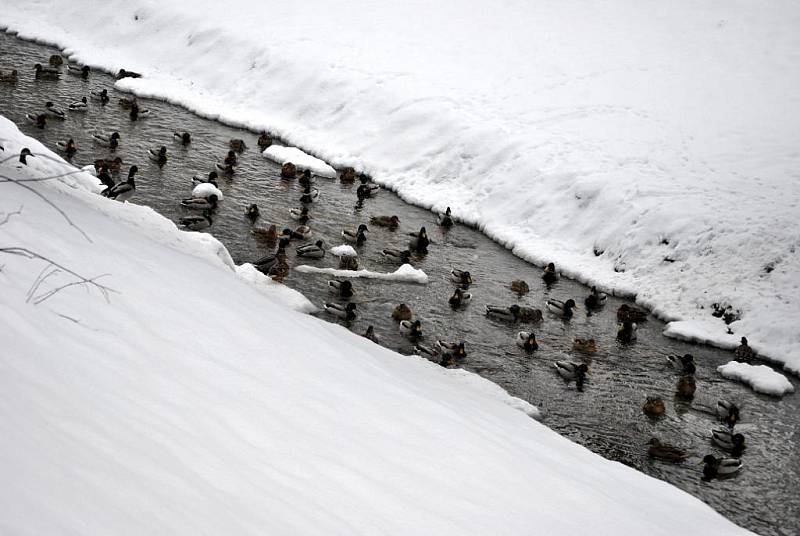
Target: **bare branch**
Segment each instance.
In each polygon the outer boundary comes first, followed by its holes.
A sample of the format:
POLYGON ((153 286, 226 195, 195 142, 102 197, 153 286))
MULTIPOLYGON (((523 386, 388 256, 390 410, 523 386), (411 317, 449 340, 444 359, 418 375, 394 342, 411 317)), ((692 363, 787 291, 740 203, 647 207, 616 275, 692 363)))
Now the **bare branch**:
POLYGON ((23 206, 22 205, 15 211, 4 214, 3 218, 0 222, 0 226, 4 225, 5 224, 9 221, 12 216, 19 215, 22 213, 23 206))

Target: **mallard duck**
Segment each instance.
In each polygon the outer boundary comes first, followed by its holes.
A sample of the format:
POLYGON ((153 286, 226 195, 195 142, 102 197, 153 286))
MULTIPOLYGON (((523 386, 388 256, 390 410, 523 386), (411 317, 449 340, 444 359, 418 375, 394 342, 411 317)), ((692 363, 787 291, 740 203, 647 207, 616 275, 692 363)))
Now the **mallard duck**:
POLYGON ((552 284, 558 281, 559 277, 555 267, 554 263, 549 263, 542 273, 542 278, 547 285, 552 284))
POLYGON ((357 189, 357 199, 362 200, 373 197, 381 190, 380 186, 376 184, 361 184, 357 189))
POLYGON ((147 117, 150 115, 150 111, 146 109, 141 109, 138 104, 138 103, 135 99, 130 108, 129 117, 131 121, 136 121, 140 118, 147 117))
POLYGON ((64 152, 68 159, 72 158, 77 151, 77 148, 73 139, 71 138, 66 141, 67 142, 61 141, 56 142, 56 145, 59 151, 64 152))
POLYGON ((520 307, 519 312, 519 321, 526 323, 532 323, 539 322, 543 319, 542 311, 538 309, 526 307, 520 307))
POLYGON ((468 288, 473 282, 470 272, 453 268, 450 273, 450 278, 453 282, 461 285, 465 288, 468 288))
POLYGON ((80 101, 74 102, 68 105, 68 109, 72 112, 84 112, 88 110, 88 102, 86 97, 82 97, 80 101))
POLYGON ((399 218, 395 215, 390 216, 374 216, 370 218, 370 223, 379 227, 384 227, 388 228, 392 230, 396 229, 399 225, 399 218))
POLYGON ((103 105, 108 103, 110 99, 108 95, 107 89, 103 89, 99 91, 90 91, 90 97, 94 100, 100 101, 103 105))
POLYGON ((250 203, 245 209, 244 215, 253 223, 257 220, 260 215, 260 211, 256 203, 250 203))
POLYGON ((268 228, 254 227, 251 229, 251 233, 270 242, 274 242, 277 238, 278 233, 276 225, 272 224, 268 228))
POLYGON ((748 341, 746 337, 742 337, 740 346, 737 347, 734 353, 735 359, 737 362, 750 363, 754 357, 754 353, 752 349, 748 344, 748 341))
POLYGON ((572 381, 576 381, 576 386, 578 390, 582 390, 585 381, 585 377, 588 372, 588 365, 581 363, 580 364, 567 361, 558 361, 553 364, 559 375, 568 383, 572 381))
POLYGON ((18 73, 16 69, 6 72, 0 71, 0 82, 14 84, 16 84, 18 77, 18 73))
POLYGON ((741 456, 745 448, 745 438, 743 434, 739 433, 734 433, 728 429, 716 429, 712 431, 712 441, 718 446, 724 450, 731 452, 732 456, 737 458, 741 456))
POLYGON ((617 336, 618 340, 624 343, 629 343, 635 341, 637 337, 636 333, 637 329, 637 325, 629 320, 627 320, 618 325, 617 336))
POLYGON ((216 210, 218 203, 218 196, 212 194, 207 197, 193 197, 185 199, 181 201, 181 206, 191 210, 207 210, 211 211, 216 210))
POLYGON ((152 148, 148 150, 148 156, 150 160, 155 162, 159 167, 163 167, 167 161, 167 150, 165 146, 161 146, 158 150, 152 148))
POLYGON ((92 136, 93 141, 97 144, 106 147, 108 147, 113 150, 117 148, 119 144, 120 140, 120 135, 118 132, 114 132, 109 136, 98 133, 94 133, 92 136))
POLYGON ((56 54, 49 56, 49 63, 51 66, 56 67, 63 65, 64 62, 63 57, 57 54, 56 54))
POLYGON ((686 354, 682 356, 669 355, 666 358, 667 363, 684 374, 693 374, 697 371, 694 362, 694 358, 692 354, 686 354))
POLYGON ((516 334, 516 345, 523 349, 528 353, 531 353, 539 348, 534 332, 521 331, 516 334))
POLYGON ((79 76, 85 79, 87 79, 89 75, 90 71, 90 67, 86 65, 82 66, 71 64, 67 65, 67 71, 69 75, 79 76))
POLYGON ((325 311, 330 314, 349 321, 355 319, 357 315, 356 310, 356 303, 349 303, 345 305, 336 303, 326 302, 324 306, 325 311))
POLYGON ((45 105, 45 112, 49 117, 61 120, 66 120, 66 113, 62 110, 55 108, 54 102, 48 101, 45 105))
POLYGON ((354 167, 345 167, 340 174, 339 178, 341 182, 347 183, 351 183, 355 181, 356 177, 356 173, 354 167))
POLYGON ((194 187, 201 184, 209 183, 218 188, 217 178, 218 180, 218 175, 216 171, 210 171, 207 177, 202 177, 196 175, 192 177, 192 183, 194 187))
POLYGON ((439 214, 437 221, 440 226, 445 227, 451 227, 454 223, 451 214, 451 208, 447 207, 444 214, 439 214))
POLYGON ((369 231, 365 224, 360 224, 357 230, 347 229, 342 230, 341 234, 345 242, 355 244, 359 246, 365 242, 367 238, 365 233, 369 231))
POLYGON ((312 175, 310 169, 305 169, 300 176, 298 183, 303 187, 307 186, 311 186, 313 184, 313 180, 312 175))
POLYGON ((420 253, 427 253, 430 242, 428 237, 427 232, 425 227, 421 227, 418 233, 410 233, 411 239, 408 244, 408 248, 412 251, 416 251, 420 253))
POLYGON ((242 139, 231 139, 229 142, 230 149, 238 153, 243 153, 246 149, 246 142, 242 139))
POLYGON ((410 320, 413 315, 411 310, 405 303, 401 303, 394 308, 391 316, 395 321, 410 320))
POLYGON ((703 458, 704 467, 703 470, 704 480, 708 481, 718 476, 728 475, 738 472, 743 465, 742 459, 732 458, 717 458, 710 454, 703 458))
POLYGON ((415 344, 414 349, 415 354, 426 358, 435 360, 439 358, 439 353, 436 349, 432 347, 428 347, 421 344, 415 344))
POLYGON ((136 98, 121 97, 118 101, 119 106, 123 109, 130 110, 135 102, 136 102, 136 98))
POLYGON ((563 319, 570 319, 573 315, 573 311, 576 307, 575 301, 571 299, 564 301, 553 299, 549 299, 545 301, 547 310, 563 319))
POLYGON ((105 188, 101 191, 101 195, 106 196, 108 190, 115 186, 114 182, 106 167, 102 167, 99 173, 96 173, 96 177, 98 178, 105 188))
POLYGON ((513 280, 510 285, 511 290, 520 296, 520 297, 528 293, 529 293, 530 289, 527 283, 523 280, 513 280))
POLYGON ((23 148, 20 153, 19 158, 19 162, 24 165, 27 165, 27 159, 28 157, 32 157, 36 156, 32 154, 29 148, 23 148))
POLYGON ((116 173, 120 171, 123 161, 121 157, 115 157, 113 160, 109 159, 98 159, 94 161, 93 165, 96 170, 100 170, 101 168, 105 168, 111 172, 116 173))
POLYGON ((179 218, 179 225, 187 230, 198 231, 204 229, 212 225, 212 218, 209 210, 204 210, 202 215, 196 215, 186 216, 179 218))
POLYGON ((690 400, 693 398, 696 391, 696 382, 694 376, 686 374, 680 377, 676 385, 676 393, 679 398, 686 400, 690 400))
POLYGON ((128 71, 124 69, 120 69, 117 74, 116 77, 119 81, 121 79, 130 77, 131 78, 140 78, 142 75, 139 73, 131 71, 128 71))
POLYGON ((216 162, 214 165, 214 170, 218 173, 222 174, 229 178, 234 174, 236 170, 234 166, 223 164, 225 163, 216 162))
POLYGON ((26 120, 35 125, 37 128, 44 129, 46 125, 47 121, 47 116, 44 114, 31 114, 30 113, 26 114, 26 120))
POLYGON ((598 291, 595 286, 592 286, 590 294, 585 300, 585 304, 588 309, 594 309, 599 308, 605 305, 607 301, 607 294, 598 291))
POLYGON ((401 264, 409 264, 411 254, 409 250, 403 250, 391 249, 387 248, 382 250, 382 254, 385 258, 401 264))
POLYGON ((659 397, 647 397, 646 401, 643 406, 643 412, 648 415, 653 416, 660 416, 664 414, 666 409, 663 400, 659 397))
POLYGON ((617 311, 617 319, 621 322, 627 321, 634 322, 642 322, 646 320, 648 313, 644 310, 633 307, 623 303, 617 311))
POLYGON ((309 226, 305 225, 301 225, 296 227, 292 233, 292 238, 298 238, 296 239, 306 240, 310 238, 313 234, 312 230, 309 226))
POLYGON ((592 338, 588 339, 579 338, 575 338, 573 342, 573 350, 586 354, 595 354, 597 351, 596 341, 592 338))
POLYGON ((288 179, 292 179, 296 177, 297 171, 295 164, 287 162, 282 165, 280 174, 281 178, 288 179))
POLYGON ((441 356, 451 356, 457 359, 462 359, 467 356, 465 344, 464 342, 454 342, 441 340, 437 340, 435 344, 436 349, 441 356))
POLYGON ((312 203, 319 198, 319 190, 309 186, 305 186, 303 192, 300 198, 300 202, 305 204, 312 203))
POLYGON ((340 270, 347 270, 354 271, 358 270, 358 261, 357 257, 351 256, 343 256, 339 258, 339 264, 338 266, 340 270))
POLYGON ((375 333, 373 325, 368 325, 367 329, 363 335, 363 337, 379 345, 380 341, 379 337, 375 333))
POLYGON ((37 63, 34 67, 35 71, 35 78, 38 80, 60 80, 60 72, 55 69, 43 67, 41 64, 37 63))
POLYGON ((485 312, 488 317, 498 320, 511 322, 515 322, 519 319, 520 309, 518 305, 514 304, 509 307, 486 305, 485 308, 485 312))
POLYGON ((472 296, 471 293, 463 291, 461 288, 456 288, 453 294, 448 301, 449 305, 453 308, 458 308, 468 304, 471 300, 472 296))
POLYGON ((273 141, 271 137, 267 133, 266 131, 262 131, 257 141, 257 144, 262 151, 272 145, 273 141))
POLYGON ((285 251, 280 250, 274 254, 268 254, 251 263, 255 268, 266 275, 270 275, 270 272, 280 263, 285 262, 285 251))
POLYGON ((129 200, 135 193, 136 188, 135 185, 135 175, 138 171, 138 167, 134 165, 129 168, 127 180, 116 185, 104 192, 105 196, 118 201, 123 202, 129 200))
POLYGON ((668 444, 663 444, 656 438, 652 438, 648 443, 648 456, 654 458, 666 461, 675 462, 680 462, 688 458, 688 454, 683 450, 668 444))
POLYGON ((318 259, 325 257, 325 246, 324 241, 319 240, 312 244, 308 244, 300 246, 296 248, 296 253, 298 257, 318 259))
POLYGON ((348 280, 340 281, 336 280, 328 281, 328 285, 339 297, 346 298, 351 298, 354 294, 352 283, 348 280))
POLYGON ((731 402, 723 400, 718 400, 716 407, 716 412, 721 421, 731 428, 733 428, 738 422, 740 418, 740 412, 738 406, 731 402))
POLYGON ((408 320, 402 320, 399 324, 399 329, 401 333, 411 338, 417 338, 422 336, 422 332, 421 323, 419 320, 412 321, 408 320))
POLYGON ((176 141, 180 141, 183 146, 187 146, 187 145, 191 144, 191 134, 188 132, 180 132, 176 131, 173 133, 173 137, 176 141))

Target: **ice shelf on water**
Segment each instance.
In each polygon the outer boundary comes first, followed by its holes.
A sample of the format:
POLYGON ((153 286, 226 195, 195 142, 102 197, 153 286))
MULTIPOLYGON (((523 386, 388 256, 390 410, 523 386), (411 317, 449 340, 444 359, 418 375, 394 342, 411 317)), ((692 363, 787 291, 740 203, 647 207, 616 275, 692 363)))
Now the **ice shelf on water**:
POLYGON ((307 265, 296 266, 294 270, 301 273, 322 274, 328 274, 336 277, 345 278, 354 278, 377 279, 389 281, 394 281, 411 282, 425 285, 428 281, 428 277, 426 273, 420 269, 415 268, 409 264, 404 264, 392 273, 377 272, 364 269, 358 270, 349 270, 329 268, 323 268, 307 265))
POLYGON ((783 396, 784 394, 794 392, 794 387, 786 377, 768 366, 764 365, 753 365, 746 363, 732 361, 716 368, 723 377, 743 382, 751 386, 757 392, 777 396, 783 396))
POLYGON ((336 177, 336 170, 321 159, 312 156, 297 148, 284 146, 272 145, 263 151, 263 156, 280 164, 291 162, 297 167, 298 171, 309 169, 315 175, 331 178, 336 177))

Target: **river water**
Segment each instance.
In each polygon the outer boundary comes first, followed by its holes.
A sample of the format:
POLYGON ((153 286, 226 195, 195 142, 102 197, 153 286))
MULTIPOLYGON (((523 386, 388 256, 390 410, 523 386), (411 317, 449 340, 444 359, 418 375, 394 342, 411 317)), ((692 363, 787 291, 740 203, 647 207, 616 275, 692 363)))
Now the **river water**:
MULTIPOLYGON (((624 346, 616 340, 616 308, 625 301, 611 297, 604 309, 589 315, 582 303, 589 289, 565 278, 548 288, 540 279, 541 269, 525 262, 474 229, 457 225, 445 233, 436 224, 436 215, 406 203, 387 190, 358 206, 355 186, 317 177, 320 198, 311 206, 313 241, 323 237, 329 246, 341 244, 341 228, 355 228, 376 215, 397 215, 401 223, 396 232, 371 225, 367 241, 359 250, 359 265, 374 271, 394 271, 379 252, 386 247, 405 249, 409 233, 426 225, 432 242, 428 255, 412 261, 430 277, 428 285, 370 280, 354 280, 359 317, 349 327, 358 334, 373 324, 383 345, 405 354, 412 353, 413 344, 400 333, 390 314, 398 303, 407 303, 424 326, 422 344, 431 345, 437 338, 466 341, 468 354, 462 366, 491 380, 542 409, 544 424, 602 456, 628 465, 695 495, 735 522, 764 535, 800 535, 799 401, 795 394, 779 399, 758 395, 745 386, 722 379, 714 369, 732 358, 732 353, 663 337, 664 324, 653 317, 641 325, 636 343, 624 346), (742 409, 742 424, 737 428, 748 437, 742 472, 732 479, 702 482, 699 461, 706 453, 723 454, 710 443, 710 430, 718 425, 712 411, 718 399, 734 400, 742 409), (572 321, 563 321, 545 312, 540 324, 514 326, 485 318, 484 304, 510 305, 514 303, 544 309, 545 298, 574 299, 581 305, 572 321), (552 365, 555 360, 581 361, 586 358, 570 349, 574 337, 595 338, 599 351, 589 360, 590 374, 583 393, 561 382, 552 365), (697 364, 697 394, 690 403, 675 399, 676 372, 665 365, 666 355, 693 353, 697 364), (473 302, 456 312, 446 304, 455 287, 448 275, 452 267, 471 271, 473 302), (647 459, 647 441, 654 436, 685 449, 693 456, 681 465, 647 459), (531 356, 515 346, 514 335, 521 329, 534 329, 541 348, 531 356), (640 409, 647 396, 662 396, 668 408, 660 419, 647 418, 640 409), (532 291, 521 299, 508 288, 513 279, 526 279, 532 291)), ((0 84, 0 113, 21 125, 22 131, 55 149, 55 142, 72 137, 80 149, 73 161, 81 166, 101 157, 122 157, 124 170, 133 163, 140 168, 134 202, 148 205, 173 221, 186 213, 178 202, 191 194, 193 174, 205 175, 226 155, 230 138, 243 138, 248 145, 233 179, 219 181, 225 198, 209 231, 222 241, 239 263, 269 253, 265 243, 253 235, 242 208, 256 202, 262 213, 257 225, 297 226, 287 211, 300 205, 301 188, 296 181, 280 180, 280 167, 262 157, 257 150, 256 134, 199 117, 179 107, 159 101, 140 99, 142 109, 151 109, 151 117, 133 123, 117 101, 123 94, 113 89, 113 77, 93 71, 87 80, 64 74, 60 82, 34 81, 33 64, 44 63, 56 50, 0 33, 0 70, 19 69, 20 79, 16 85, 0 84), (61 108, 101 88, 108 88, 112 101, 104 107, 92 101, 86 114, 70 113, 65 121, 50 121, 43 131, 25 122, 25 113, 40 113, 48 100, 61 108), (120 132, 122 142, 115 154, 90 142, 92 132, 120 132), (169 149, 169 162, 161 169, 147 158, 147 149, 164 145, 169 149), (193 141, 186 149, 172 139, 175 130, 192 132, 193 141)), ((291 271, 285 282, 317 303, 333 299, 327 289, 328 276, 291 271)), ((289 265, 310 264, 321 267, 337 267, 336 257, 296 262, 293 243, 289 250, 289 265)))

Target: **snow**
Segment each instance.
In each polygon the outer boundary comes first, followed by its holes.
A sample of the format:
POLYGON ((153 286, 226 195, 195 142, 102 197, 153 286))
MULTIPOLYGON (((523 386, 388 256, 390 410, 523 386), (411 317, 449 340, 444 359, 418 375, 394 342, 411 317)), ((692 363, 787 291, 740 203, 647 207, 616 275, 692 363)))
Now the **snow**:
POLYGON ((347 244, 342 244, 331 248, 330 252, 334 255, 340 257, 357 257, 357 253, 355 249, 351 246, 347 244))
POLYGON ((794 387, 786 377, 768 366, 764 365, 753 365, 746 363, 732 361, 728 363, 717 367, 717 370, 726 378, 740 381, 751 386, 755 392, 776 396, 783 396, 784 394, 794 392, 794 387))
POLYGON ((294 164, 299 171, 309 169, 315 175, 331 178, 335 178, 337 175, 335 169, 325 162, 302 151, 298 148, 273 145, 263 151, 263 156, 280 164, 290 162, 294 164))
POLYGON ((354 166, 410 201, 439 212, 450 205, 457 220, 473 224, 532 263, 555 262, 562 273, 619 295, 633 295, 662 319, 682 321, 669 332, 714 342, 729 327, 710 316, 714 302, 740 310, 742 318, 729 326, 736 335, 747 337, 758 353, 800 372, 799 251, 795 224, 800 217, 800 128, 799 61, 800 3, 777 0, 766 9, 759 2, 672 2, 657 6, 640 1, 474 2, 365 1, 282 3, 247 0, 153 3, 143 0, 116 3, 0 0, 0 22, 23 36, 60 44, 74 60, 115 71, 122 67, 145 73, 143 78, 118 81, 121 89, 178 103, 203 115, 259 132, 264 129, 337 167, 354 166))
MULTIPOLYGON (((109 287, 108 301, 95 289, 70 286, 37 305, 26 300, 43 262, 0 253, 0 346, 0 479, 0 525, 7 534, 438 534, 529 534, 532 527, 544 534, 626 534, 674 535, 748 534, 688 494, 575 445, 529 417, 537 411, 486 380, 462 370, 448 370, 419 357, 399 355, 331 323, 303 314, 299 296, 256 276, 250 266, 235 267, 223 246, 209 234, 186 232, 148 208, 98 197, 95 178, 83 172, 61 180, 26 183, 59 206, 77 227, 26 189, 0 181, 0 213, 10 217, 0 228, 0 247, 24 246, 84 276, 109 287)), ((7 155, 28 146, 36 155, 25 168, 12 159, 0 165, 0 175, 19 180, 70 168, 0 116, 0 136, 7 155)), ((45 280, 34 296, 75 280, 64 271, 45 280)))
POLYGON ((192 197, 199 198, 207 198, 212 195, 217 195, 218 201, 222 201, 224 197, 220 189, 216 187, 210 183, 202 183, 194 186, 192 193, 192 197))
POLYGON ((322 274, 326 274, 341 278, 358 278, 375 279, 399 282, 408 282, 422 284, 427 284, 428 280, 427 274, 420 269, 416 269, 408 264, 404 264, 396 270, 390 273, 376 272, 364 269, 358 270, 346 270, 331 268, 321 268, 309 265, 301 265, 294 268, 295 271, 303 273, 322 274))
POLYGON ((251 263, 245 263, 235 267, 236 275, 253 286, 282 304, 287 307, 302 313, 313 313, 318 311, 317 307, 301 293, 282 284, 276 282, 259 271, 251 263))

